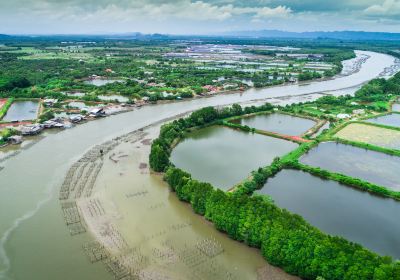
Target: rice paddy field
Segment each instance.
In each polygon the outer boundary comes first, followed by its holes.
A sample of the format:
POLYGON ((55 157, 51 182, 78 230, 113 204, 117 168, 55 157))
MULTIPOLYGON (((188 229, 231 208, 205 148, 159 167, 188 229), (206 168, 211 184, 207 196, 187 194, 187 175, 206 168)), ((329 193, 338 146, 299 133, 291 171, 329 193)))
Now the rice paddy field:
POLYGON ((400 149, 400 131, 392 130, 365 124, 354 123, 348 125, 336 134, 337 137, 347 140, 361 142, 392 149, 400 149))

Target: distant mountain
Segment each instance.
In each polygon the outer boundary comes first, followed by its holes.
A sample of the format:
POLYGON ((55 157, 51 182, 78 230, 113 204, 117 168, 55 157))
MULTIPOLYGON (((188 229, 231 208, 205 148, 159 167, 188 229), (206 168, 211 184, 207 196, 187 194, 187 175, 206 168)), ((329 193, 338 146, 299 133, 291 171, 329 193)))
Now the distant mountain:
POLYGON ((400 40, 400 33, 375 32, 353 31, 344 31, 322 32, 324 31, 316 32, 291 32, 275 30, 259 30, 257 31, 240 31, 226 32, 220 35, 224 36, 228 36, 248 38, 287 38, 310 39, 320 39, 324 38, 327 39, 350 40, 400 40))
POLYGON ((64 34, 42 35, 38 34, 34 35, 24 34, 26 35, 10 35, 0 34, 0 42, 6 42, 15 40, 22 41, 40 40, 65 41, 83 41, 87 40, 92 41, 105 40, 163 40, 203 38, 203 39, 222 38, 251 39, 271 39, 275 38, 290 39, 321 39, 344 40, 348 41, 352 40, 359 41, 400 41, 400 33, 374 32, 355 31, 311 32, 293 32, 274 30, 252 30, 248 31, 235 31, 202 35, 183 35, 161 34, 157 33, 151 34, 147 34, 138 32, 99 34, 64 34))

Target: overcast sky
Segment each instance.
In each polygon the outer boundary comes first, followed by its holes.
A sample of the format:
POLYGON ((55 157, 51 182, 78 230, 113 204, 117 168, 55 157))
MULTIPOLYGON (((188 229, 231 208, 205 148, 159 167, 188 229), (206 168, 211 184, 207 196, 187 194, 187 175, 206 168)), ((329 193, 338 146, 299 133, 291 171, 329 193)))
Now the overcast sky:
POLYGON ((203 0, 199 1, 181 0, 33 0, 0 0, 0 33, 11 34, 72 34, 95 33, 117 33, 132 32, 182 34, 199 34, 214 33, 224 31, 274 29, 293 31, 310 31, 355 30, 400 32, 400 0, 245 0, 203 0))

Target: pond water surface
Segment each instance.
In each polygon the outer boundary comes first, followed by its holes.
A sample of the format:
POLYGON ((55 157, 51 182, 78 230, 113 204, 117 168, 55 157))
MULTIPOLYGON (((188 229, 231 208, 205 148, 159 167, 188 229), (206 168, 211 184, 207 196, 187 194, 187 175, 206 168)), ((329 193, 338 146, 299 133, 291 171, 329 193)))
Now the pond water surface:
POLYGON ((113 83, 119 82, 123 82, 123 80, 115 79, 91 79, 86 81, 83 83, 90 85, 98 86, 98 87, 113 83))
POLYGON ((82 92, 65 92, 64 94, 68 96, 77 97, 82 97, 86 95, 86 93, 82 92))
POLYGON ((398 103, 396 103, 392 105, 392 110, 396 112, 400 112, 400 104, 398 103))
POLYGON ((395 258, 400 258, 400 223, 396 213, 400 213, 400 203, 390 199, 385 199, 345 186, 333 181, 324 180, 306 173, 295 170, 284 170, 275 177, 269 180, 267 184, 258 193, 270 195, 277 205, 303 217, 313 225, 330 234, 340 236, 363 245, 372 250, 383 255, 389 255, 395 258))
POLYGON ((235 123, 237 123, 261 130, 279 133, 289 135, 301 135, 316 124, 314 121, 307 119, 292 116, 284 114, 275 113, 269 114, 258 115, 247 117, 233 121, 235 123))
MULTIPOLYGON (((307 100, 314 100, 322 95, 315 93, 330 91, 335 95, 354 93, 358 85, 376 77, 385 69, 394 65, 395 58, 384 54, 357 51, 357 55, 368 53, 371 57, 362 66, 361 70, 349 76, 314 82, 307 86, 291 85, 261 89, 251 89, 241 94, 218 95, 208 98, 193 99, 174 103, 145 106, 140 110, 135 110, 90 122, 75 127, 46 137, 28 149, 0 164, 5 167, 0 173, 0 240, 0 279, 22 279, 38 280, 49 279, 65 280, 76 279, 89 279, 104 280, 115 279, 106 270, 102 263, 91 264, 81 247, 87 241, 94 241, 90 233, 71 237, 66 227, 58 196, 59 189, 70 166, 80 158, 91 147, 115 137, 170 117, 206 106, 214 106, 248 102, 268 98, 268 102, 272 101, 279 105, 284 105, 307 100), (352 89, 340 90, 350 87, 356 87, 352 89), (303 94, 313 94, 308 96, 303 94)), ((110 183, 104 186, 111 196, 122 190, 115 190, 115 178, 128 178, 127 182, 118 182, 118 186, 156 190, 157 184, 150 178, 141 182, 132 182, 131 179, 137 178, 134 165, 128 164, 125 169, 114 172, 107 168, 104 175, 112 173, 117 176, 110 176, 110 183), (127 176, 120 176, 121 171, 127 176)), ((148 234, 142 224, 158 221, 147 216, 143 218, 135 212, 124 212, 125 208, 115 203, 116 208, 121 210, 121 215, 116 217, 131 221, 137 227, 133 230, 126 230, 126 235, 135 238, 139 235, 134 230, 141 229, 144 234, 148 234)), ((248 259, 248 252, 244 251, 228 253, 240 258, 248 259)), ((148 163, 147 155, 140 158, 135 154, 131 154, 132 159, 148 163)), ((190 215, 192 210, 181 207, 182 211, 175 213, 190 215)), ((199 231, 210 226, 204 221, 198 224, 199 231)), ((242 267, 232 264, 232 271, 242 270, 242 267)), ((166 199, 163 204, 169 208, 173 203, 166 199)), ((125 204, 136 204, 127 198, 125 204)), ((187 239, 187 235, 179 235, 182 240, 187 239)), ((142 241, 145 246, 150 246, 149 242, 142 241)), ((110 166, 122 167, 111 162, 110 166)), ((240 279, 256 279, 243 277, 240 279)), ((161 207, 158 211, 165 211, 161 207)), ((98 181, 105 184, 103 180, 98 181)))
POLYGON ((368 118, 367 122, 374 123, 391 126, 398 127, 400 127, 400 114, 390 114, 388 115, 387 115, 375 118, 369 119, 368 118))
POLYGON ((354 177, 359 178, 372 183, 387 187, 396 191, 400 191, 400 157, 392 156, 382 153, 359 148, 348 145, 338 144, 334 142, 329 142, 325 143, 321 143, 318 147, 314 148, 300 159, 302 163, 313 166, 354 177))
POLYGON ((391 149, 400 149, 400 131, 364 124, 357 123, 353 123, 348 125, 337 133, 336 136, 347 140, 366 143, 391 149))
POLYGON ((247 133, 223 127, 213 126, 193 132, 173 150, 171 160, 176 166, 192 174, 195 179, 210 183, 217 187, 226 190, 248 177, 251 171, 270 164, 275 157, 284 155, 297 147, 297 144, 279 139, 264 136, 256 134, 247 133))
POLYGON ((39 108, 39 102, 37 101, 17 101, 13 102, 7 113, 2 120, 5 121, 14 121, 31 120, 36 119, 38 114, 39 108))
POLYGON ((97 97, 100 98, 98 99, 105 101, 113 101, 117 100, 119 102, 128 102, 129 100, 129 98, 119 95, 101 95, 97 97))

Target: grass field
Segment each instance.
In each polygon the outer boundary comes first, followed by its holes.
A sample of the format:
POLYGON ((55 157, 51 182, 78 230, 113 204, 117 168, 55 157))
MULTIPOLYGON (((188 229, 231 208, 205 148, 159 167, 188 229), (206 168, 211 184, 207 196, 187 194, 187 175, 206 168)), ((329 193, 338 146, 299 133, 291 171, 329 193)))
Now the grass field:
POLYGON ((400 150, 400 131, 392 130, 374 126, 355 123, 348 125, 337 133, 335 136, 343 139, 352 141, 361 142, 392 149, 396 149, 400 150))

